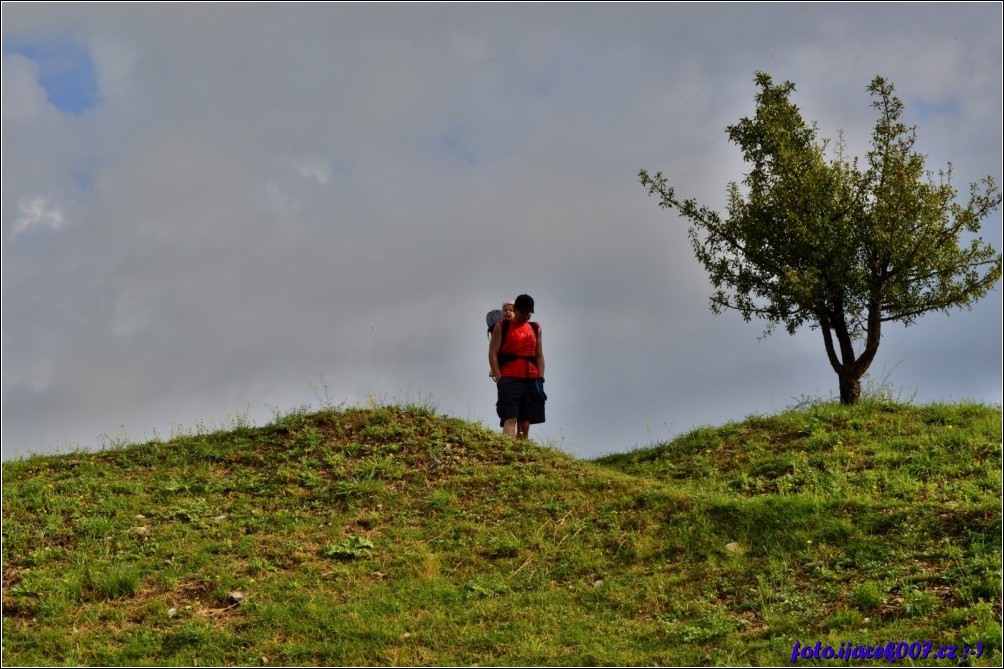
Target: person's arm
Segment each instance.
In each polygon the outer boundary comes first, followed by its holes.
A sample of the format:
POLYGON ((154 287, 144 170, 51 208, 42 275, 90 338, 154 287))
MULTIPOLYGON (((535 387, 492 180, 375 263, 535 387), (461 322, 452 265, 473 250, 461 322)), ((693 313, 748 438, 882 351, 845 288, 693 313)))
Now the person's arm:
POLYGON ((545 376, 545 363, 542 342, 542 329, 539 323, 538 323, 536 335, 536 346, 535 355, 537 359, 536 365, 538 370, 538 376, 542 378, 545 376))
POLYGON ((500 368, 498 360, 498 353, 501 341, 501 322, 493 329, 488 350, 488 359, 490 367, 491 377, 497 382, 501 377, 500 368))

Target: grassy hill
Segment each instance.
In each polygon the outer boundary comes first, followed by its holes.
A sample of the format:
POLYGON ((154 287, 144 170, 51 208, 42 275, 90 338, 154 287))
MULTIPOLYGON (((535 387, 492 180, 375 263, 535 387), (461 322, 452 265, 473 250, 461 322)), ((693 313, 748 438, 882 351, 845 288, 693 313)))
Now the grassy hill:
MULTIPOLYGON (((992 666, 1001 664, 1001 409, 968 404, 918 406, 872 401, 853 407, 820 403, 774 416, 695 431, 665 445, 586 462, 536 444, 509 440, 469 423, 436 415, 428 406, 383 406, 294 413, 260 429, 238 425, 235 430, 3 464, 3 665, 791 665, 795 645, 839 649, 901 643, 929 659, 897 663, 992 666), (952 645, 957 659, 934 659, 952 645)), ((852 659, 850 665, 884 663, 888 660, 852 659)))

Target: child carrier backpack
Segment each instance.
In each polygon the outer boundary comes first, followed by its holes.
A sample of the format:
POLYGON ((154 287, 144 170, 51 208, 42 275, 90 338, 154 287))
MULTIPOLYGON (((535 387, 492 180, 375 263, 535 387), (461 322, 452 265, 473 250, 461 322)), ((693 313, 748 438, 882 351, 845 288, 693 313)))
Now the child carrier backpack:
POLYGON ((495 309, 488 312, 486 316, 487 332, 489 339, 493 331, 498 322, 503 321, 503 312, 499 309, 495 309))

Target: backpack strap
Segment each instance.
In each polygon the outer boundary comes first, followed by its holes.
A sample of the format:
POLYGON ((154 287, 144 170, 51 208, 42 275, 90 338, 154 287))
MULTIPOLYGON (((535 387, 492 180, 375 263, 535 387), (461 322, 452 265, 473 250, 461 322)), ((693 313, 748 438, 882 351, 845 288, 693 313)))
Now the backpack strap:
MULTIPOLYGON (((500 351, 503 346, 509 329, 510 321, 508 320, 501 320, 502 325, 501 336, 499 347, 500 351)), ((535 336, 539 336, 539 323, 531 321, 529 323, 534 332, 535 336)))
MULTIPOLYGON (((509 329, 510 324, 510 320, 504 320, 500 322, 501 328, 501 336, 499 346, 499 351, 497 356, 500 367, 512 361, 522 359, 537 365, 537 356, 522 356, 506 353, 502 353, 502 349, 509 329)), ((534 332, 535 337, 539 336, 539 323, 531 321, 529 323, 534 332)))

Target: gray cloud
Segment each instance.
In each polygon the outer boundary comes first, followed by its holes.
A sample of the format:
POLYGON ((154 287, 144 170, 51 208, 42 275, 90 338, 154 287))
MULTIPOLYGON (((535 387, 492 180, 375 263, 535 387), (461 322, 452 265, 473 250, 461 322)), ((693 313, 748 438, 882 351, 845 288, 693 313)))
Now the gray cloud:
MULTIPOLYGON (((622 450, 698 426, 778 410, 800 396, 831 393, 836 384, 815 331, 757 341, 761 326, 707 311, 708 281, 692 255, 683 222, 648 198, 635 177, 640 167, 664 171, 682 192, 721 207, 727 182, 741 177, 743 166, 723 129, 753 110, 755 69, 797 83, 796 101, 827 137, 844 130, 851 150, 863 155, 874 119, 864 87, 878 73, 896 83, 933 170, 952 162, 959 190, 989 173, 1001 179, 1001 62, 1001 12, 993 5, 410 5, 349 4, 75 5, 4 5, 4 41, 67 40, 89 53, 99 91, 98 105, 79 114, 63 113, 49 102, 32 59, 5 49, 3 59, 3 457, 70 446, 94 447, 123 424, 134 439, 246 414, 261 423, 278 411, 320 401, 311 386, 324 382, 335 402, 429 394, 445 413, 496 425, 481 318, 502 298, 529 291, 536 299, 548 354, 549 418, 537 435, 583 457, 622 450)), ((971 311, 927 317, 909 329, 889 329, 874 374, 919 401, 966 397, 1001 402, 1001 298, 996 291, 971 311)), ((1000 248, 1000 214, 986 223, 985 236, 1000 248)))

